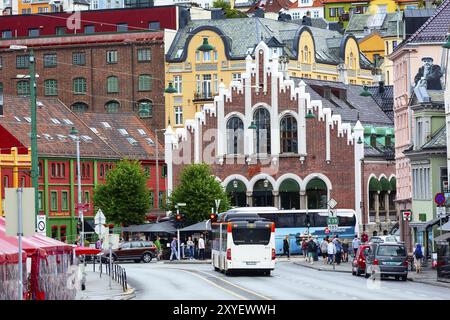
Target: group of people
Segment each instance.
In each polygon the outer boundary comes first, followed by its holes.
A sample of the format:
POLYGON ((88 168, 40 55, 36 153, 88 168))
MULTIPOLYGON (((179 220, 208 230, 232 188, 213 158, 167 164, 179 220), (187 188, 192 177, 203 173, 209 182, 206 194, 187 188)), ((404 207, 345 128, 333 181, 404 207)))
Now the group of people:
MULTIPOLYGON (((341 240, 337 234, 331 237, 326 236, 319 245, 318 240, 310 236, 308 238, 304 238, 301 242, 301 251, 306 261, 313 264, 315 260, 318 260, 317 256, 321 255, 323 259, 323 264, 331 264, 335 263, 339 265, 342 262, 349 262, 349 257, 350 243, 345 239, 341 240)), ((355 255, 361 243, 368 242, 368 236, 364 231, 360 240, 356 234, 355 237, 351 243, 351 248, 355 255)), ((290 249, 289 236, 285 236, 283 243, 283 255, 286 255, 290 260, 290 249)))
MULTIPOLYGON (((195 259, 195 251, 197 248, 198 256, 199 260, 205 260, 205 241, 203 235, 200 235, 200 238, 192 240, 192 237, 188 237, 185 243, 180 244, 180 252, 183 258, 185 257, 191 260, 195 259)), ((178 241, 177 237, 173 237, 173 238, 170 244, 171 253, 170 256, 170 261, 175 259, 179 260, 182 258, 178 256, 178 241)))

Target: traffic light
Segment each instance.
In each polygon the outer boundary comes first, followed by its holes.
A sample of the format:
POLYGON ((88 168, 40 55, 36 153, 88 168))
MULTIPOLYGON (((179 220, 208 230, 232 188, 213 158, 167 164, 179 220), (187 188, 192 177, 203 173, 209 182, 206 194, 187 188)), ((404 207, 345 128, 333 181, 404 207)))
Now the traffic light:
POLYGON ((218 218, 217 214, 213 213, 210 214, 210 219, 211 223, 216 222, 217 220, 217 216, 218 218))
POLYGON ((177 229, 181 229, 182 227, 182 223, 184 219, 184 216, 181 214, 176 214, 175 219, 175 225, 177 229))
POLYGON ((82 228, 81 219, 78 219, 76 227, 77 229, 77 234, 80 234, 82 230, 82 228))

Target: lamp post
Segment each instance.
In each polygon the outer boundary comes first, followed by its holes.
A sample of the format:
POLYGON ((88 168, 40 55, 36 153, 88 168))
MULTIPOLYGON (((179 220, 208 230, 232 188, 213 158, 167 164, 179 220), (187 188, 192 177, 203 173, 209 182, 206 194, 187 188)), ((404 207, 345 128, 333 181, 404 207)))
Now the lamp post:
POLYGON ((78 212, 78 218, 80 219, 81 223, 80 242, 82 247, 84 247, 84 220, 83 213, 81 189, 81 182, 80 161, 80 139, 78 135, 78 130, 74 127, 71 128, 70 134, 74 136, 74 140, 76 141, 76 146, 77 168, 77 172, 78 194, 78 200, 76 208, 77 208, 78 212))
POLYGON ((156 145, 156 194, 158 209, 160 209, 160 201, 159 188, 160 190, 159 183, 159 178, 160 180, 159 173, 159 147, 158 136, 158 132, 163 132, 167 129, 155 129, 156 142, 155 147, 156 145))
MULTIPOLYGON (((32 186, 34 190, 35 213, 36 217, 39 213, 38 196, 38 176, 39 178, 37 143, 37 128, 36 105, 36 80, 35 59, 33 50, 31 48, 29 55, 29 76, 28 74, 30 89, 30 97, 31 119, 31 160, 32 168, 31 170, 32 186)), ((17 45, 12 45, 8 48, 11 50, 18 51, 25 51, 29 48, 27 46, 17 45)), ((27 76, 23 77, 26 78, 27 76)))
POLYGON ((233 184, 233 192, 235 200, 236 208, 238 205, 238 201, 237 196, 236 192, 237 194, 238 183, 237 179, 234 179, 233 184))
MULTIPOLYGON (((180 227, 177 223, 177 252, 178 260, 180 260, 180 227)), ((177 216, 179 216, 179 207, 183 207, 186 206, 186 203, 177 203, 175 207, 176 207, 177 211, 177 216)))
POLYGON ((263 183, 265 190, 265 204, 267 207, 268 203, 268 183, 269 183, 267 178, 266 178, 263 183))

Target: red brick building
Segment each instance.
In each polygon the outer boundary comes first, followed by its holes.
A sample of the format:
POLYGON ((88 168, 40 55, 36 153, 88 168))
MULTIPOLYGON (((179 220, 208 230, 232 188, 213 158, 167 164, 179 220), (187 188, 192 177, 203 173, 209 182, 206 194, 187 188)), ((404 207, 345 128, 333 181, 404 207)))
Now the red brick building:
MULTIPOLYGON (((377 199, 369 188, 369 181, 373 178, 379 182, 382 177, 392 178, 395 168, 394 162, 390 160, 388 150, 392 151, 391 131, 393 124, 372 96, 361 96, 362 86, 346 85, 340 83, 298 78, 286 79, 283 72, 279 71, 278 56, 262 41, 255 49, 256 55, 255 62, 248 56, 246 64, 246 72, 242 73, 241 81, 232 81, 228 89, 222 83, 213 104, 205 103, 194 119, 185 119, 185 126, 174 131, 169 127, 165 134, 166 162, 168 166, 168 191, 172 190, 180 171, 186 163, 209 163, 212 170, 230 195, 232 204, 236 206, 273 206, 283 209, 312 209, 327 208, 326 203, 332 198, 338 202, 337 208, 355 209, 359 226, 370 232, 389 230, 393 223, 387 224, 369 217, 369 208, 373 207, 372 202, 377 199), (380 131, 366 133, 363 126, 378 127, 380 131)), ((395 196, 395 191, 388 185, 387 189, 395 196)))
MULTIPOLYGON (((117 161, 124 158, 139 160, 150 175, 148 186, 153 195, 153 205, 148 214, 149 216, 160 214, 158 199, 155 195, 156 181, 156 141, 155 134, 137 117, 131 113, 120 113, 110 114, 90 113, 76 114, 57 99, 40 99, 37 116, 39 167, 39 202, 40 214, 47 215, 47 235, 72 243, 75 239, 78 212, 75 207, 78 198, 77 183, 76 143, 70 131, 73 126, 79 131, 80 143, 82 202, 90 206, 85 212, 85 231, 92 232, 94 211, 93 192, 95 186, 104 182, 108 171, 112 169, 117 161)), ((13 147, 17 148, 19 154, 27 154, 30 146, 30 102, 28 98, 3 95, 3 113, 0 113, 0 150, 7 152, 13 147)), ((13 181, 14 173, 10 169, 1 171, 1 178, 0 190, 7 186, 3 181, 13 181)), ((159 186, 160 192, 165 193, 165 180, 162 160, 159 160, 160 168, 159 186)), ((28 172, 20 172, 19 180, 24 176, 23 185, 28 188, 31 184, 28 172)), ((158 144, 160 155, 163 160, 163 146, 158 144)))
POLYGON ((28 75, 29 52, 9 50, 10 45, 24 45, 34 50, 36 65, 38 98, 44 97, 57 98, 76 112, 134 112, 142 117, 150 127, 162 128, 164 119, 164 64, 164 51, 163 32, 136 31, 130 32, 104 34, 57 36, 0 40, 0 91, 11 95, 26 96, 30 94, 28 79, 18 79, 17 75, 28 75))

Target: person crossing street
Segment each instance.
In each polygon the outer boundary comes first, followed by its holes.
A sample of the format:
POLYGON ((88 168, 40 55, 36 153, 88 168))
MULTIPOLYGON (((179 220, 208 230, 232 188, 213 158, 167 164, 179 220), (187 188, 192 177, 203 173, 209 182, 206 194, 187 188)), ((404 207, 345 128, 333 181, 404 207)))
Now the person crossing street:
POLYGON ((289 236, 286 236, 284 240, 283 241, 283 255, 287 255, 287 258, 290 259, 290 251, 289 240, 289 236))
POLYGON ((171 248, 170 262, 171 261, 174 259, 171 257, 175 256, 176 259, 179 260, 178 251, 177 249, 178 245, 178 241, 176 237, 173 237, 173 239, 170 246, 171 248))

